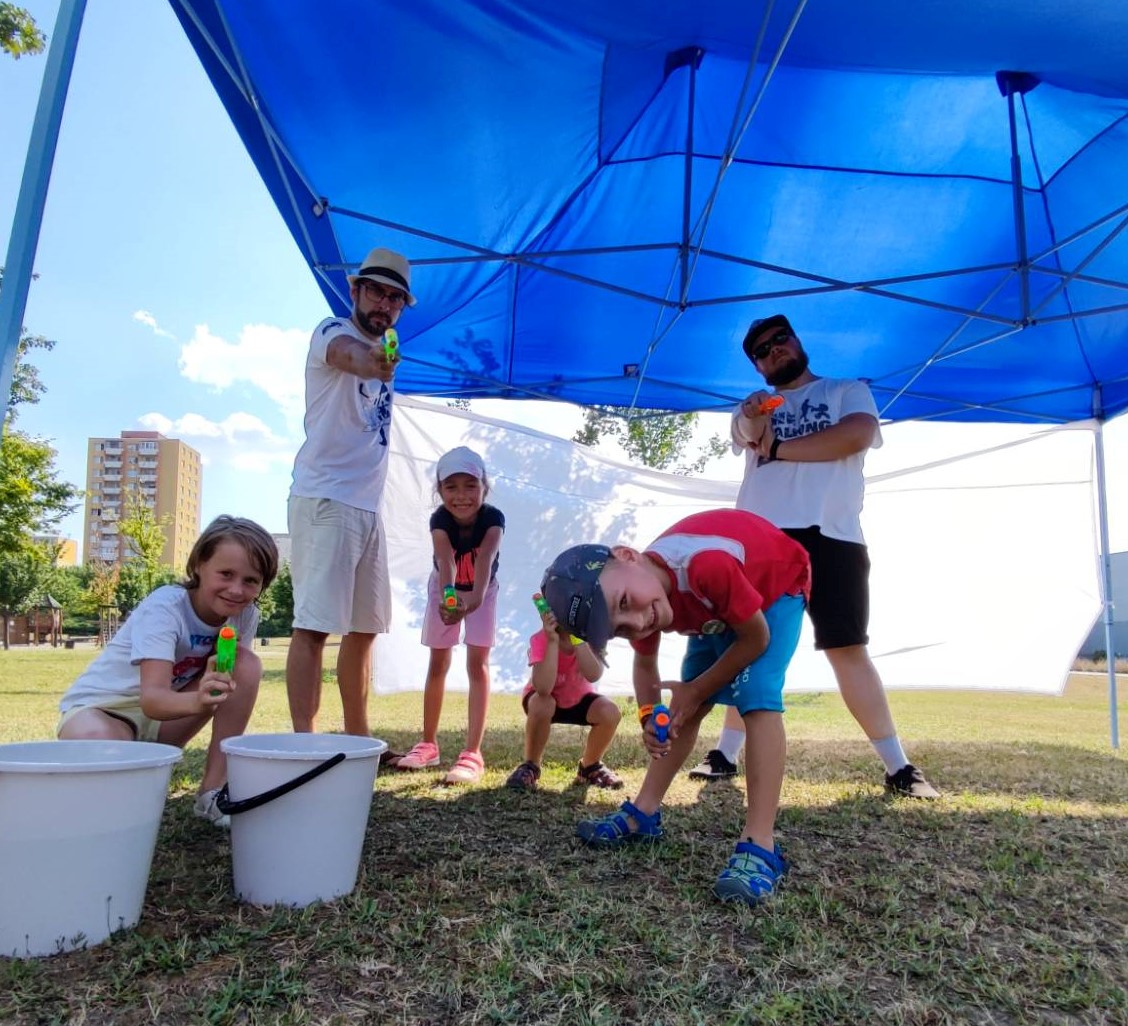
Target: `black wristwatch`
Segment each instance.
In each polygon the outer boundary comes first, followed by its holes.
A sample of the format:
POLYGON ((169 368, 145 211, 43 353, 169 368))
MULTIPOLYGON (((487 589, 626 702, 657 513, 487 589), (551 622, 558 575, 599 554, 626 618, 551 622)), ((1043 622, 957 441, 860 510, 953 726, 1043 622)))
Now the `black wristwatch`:
POLYGON ((778 450, 782 440, 778 437, 775 437, 771 445, 769 452, 769 462, 779 460, 778 450))

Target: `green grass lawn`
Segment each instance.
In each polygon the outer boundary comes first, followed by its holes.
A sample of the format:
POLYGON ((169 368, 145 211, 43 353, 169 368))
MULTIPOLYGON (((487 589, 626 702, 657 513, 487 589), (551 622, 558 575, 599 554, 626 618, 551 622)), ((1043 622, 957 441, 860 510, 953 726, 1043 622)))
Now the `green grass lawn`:
MULTIPOLYGON (((482 785, 460 790, 437 787, 439 774, 379 774, 358 886, 350 897, 301 910, 244 906, 232 897, 229 839, 190 814, 202 761, 199 739, 175 769, 140 925, 91 950, 36 960, 0 962, 0 1022, 7 1023, 794 1024, 1122 1024, 1128 1022, 1128 758, 1109 749, 1106 681, 1078 674, 1061 697, 969 692, 898 692, 890 697, 905 745, 946 797, 928 804, 883 797, 879 764, 835 694, 795 696, 786 717, 791 750, 777 835, 794 867, 779 895, 758 911, 720 905, 710 892, 742 820, 742 781, 704 785, 681 777, 668 796, 663 843, 611 853, 590 852, 572 840, 575 820, 613 807, 624 796, 571 787, 581 734, 578 728, 555 728, 538 794, 511 793, 501 785, 521 756, 523 717, 516 696, 494 696, 485 747, 488 771, 482 785)), ((58 697, 91 657, 91 651, 0 652, 0 742, 52 737, 58 697)), ((372 698, 374 733, 402 751, 417 739, 422 696, 410 693, 372 698)), ((283 645, 262 649, 267 672, 251 732, 287 731, 283 645)), ((632 713, 607 757, 636 791, 645 766, 632 713)), ((446 704, 441 742, 446 765, 461 748, 466 696, 452 693, 446 704)), ((323 729, 340 729, 339 705, 328 673, 323 729)), ((721 720, 716 711, 702 734, 711 741, 721 720)))

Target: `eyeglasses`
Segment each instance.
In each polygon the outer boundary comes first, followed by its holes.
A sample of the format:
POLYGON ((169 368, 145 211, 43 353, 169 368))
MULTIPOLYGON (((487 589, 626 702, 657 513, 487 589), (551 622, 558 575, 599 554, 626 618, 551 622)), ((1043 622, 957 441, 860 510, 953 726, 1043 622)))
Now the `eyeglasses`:
POLYGON ((401 290, 388 288, 378 283, 365 279, 358 279, 357 284, 358 290, 365 298, 374 303, 383 301, 394 307, 402 307, 406 302, 406 294, 401 290))
POLYGON ((753 361, 758 362, 763 360, 770 354, 772 350, 778 346, 785 345, 793 336, 785 329, 781 329, 753 349, 751 354, 753 361))

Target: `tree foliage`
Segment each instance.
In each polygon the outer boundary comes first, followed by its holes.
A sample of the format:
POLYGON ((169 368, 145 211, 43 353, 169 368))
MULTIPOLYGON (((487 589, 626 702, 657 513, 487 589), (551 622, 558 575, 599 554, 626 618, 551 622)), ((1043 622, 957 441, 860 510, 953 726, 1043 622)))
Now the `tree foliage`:
POLYGON ((125 512, 119 523, 120 534, 125 538, 132 557, 127 566, 140 580, 145 589, 141 597, 152 591, 157 585, 157 579, 164 567, 161 560, 165 545, 165 529, 172 520, 167 514, 158 518, 137 488, 126 495, 125 512))
POLYGON ((4 426, 0 431, 0 553, 16 553, 29 535, 51 528, 76 507, 80 492, 74 486, 58 480, 54 464, 55 451, 48 443, 4 426))
POLYGON ((0 614, 3 620, 3 646, 6 651, 9 647, 11 617, 27 612, 39 597, 51 563, 43 546, 24 541, 11 551, 0 551, 0 614))
POLYGON ((584 409, 584 423, 571 440, 592 447, 605 438, 617 442, 631 459, 653 469, 668 471, 682 475, 699 474, 707 462, 725 451, 725 443, 716 434, 710 438, 704 450, 690 463, 683 462, 686 449, 692 440, 698 421, 698 414, 663 412, 643 414, 625 407, 607 406, 589 406, 584 409))
POLYGON ((259 599, 261 617, 260 634, 265 637, 285 637, 291 635, 293 622, 293 585, 290 565, 287 560, 281 564, 276 578, 259 599))
POLYGON ((47 38, 28 11, 9 2, 0 2, 0 48, 16 59, 25 54, 40 54, 46 45, 47 38))

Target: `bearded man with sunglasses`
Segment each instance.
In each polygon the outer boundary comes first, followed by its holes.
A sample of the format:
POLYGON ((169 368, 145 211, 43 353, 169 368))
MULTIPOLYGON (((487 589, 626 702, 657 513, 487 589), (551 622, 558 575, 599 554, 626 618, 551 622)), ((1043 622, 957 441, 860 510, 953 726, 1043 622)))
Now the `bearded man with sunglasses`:
POLYGON ((404 307, 417 304, 410 287, 410 264, 404 256, 383 247, 371 250, 356 274, 348 276, 352 312, 349 318, 331 317, 322 321, 313 332, 305 370, 305 440, 295 459, 288 510, 294 606, 293 633, 287 659, 287 690, 294 731, 314 732, 320 704, 323 650, 329 634, 342 635, 336 670, 347 734, 369 736, 367 709, 370 658, 375 635, 389 629, 391 606, 387 553, 379 513, 387 474, 389 437, 398 349, 386 351, 384 334, 396 324, 404 307))
MULTIPOLYGON (((885 789, 892 794, 929 800, 940 795, 908 759, 899 740, 879 674, 868 653, 869 585, 870 563, 860 524, 864 493, 863 465, 867 450, 882 445, 878 412, 869 387, 862 381, 818 377, 809 370, 809 358, 786 316, 778 314, 753 322, 743 342, 744 352, 783 404, 761 413, 768 391, 754 391, 734 413, 732 423, 733 452, 745 452, 746 468, 736 507, 760 515, 804 546, 810 555, 813 581, 808 613, 814 627, 816 648, 825 652, 846 705, 885 765, 885 789)), ((717 745, 689 775, 708 779, 734 775, 744 736, 740 719, 726 723, 717 745)))

